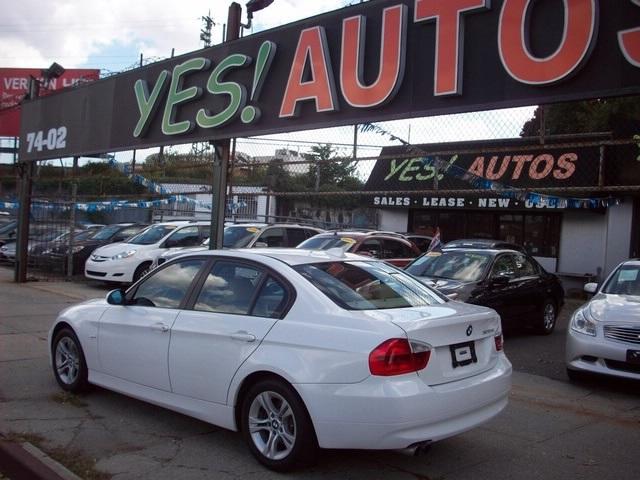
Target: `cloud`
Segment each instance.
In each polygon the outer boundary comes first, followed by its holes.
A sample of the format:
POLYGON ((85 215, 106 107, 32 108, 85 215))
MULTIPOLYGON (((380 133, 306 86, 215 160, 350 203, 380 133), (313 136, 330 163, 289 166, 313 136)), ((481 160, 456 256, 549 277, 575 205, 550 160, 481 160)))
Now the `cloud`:
MULTIPOLYGON (((135 62, 141 53, 147 58, 156 57, 167 58, 174 48, 177 55, 200 49, 203 45, 199 38, 202 25, 201 17, 210 13, 215 25, 212 32, 212 43, 220 43, 230 1, 214 0, 212 9, 210 3, 199 0, 182 0, 178 2, 166 0, 59 0, 44 4, 38 0, 24 0, 12 3, 11 8, 4 9, 0 25, 0 67, 44 68, 55 61, 68 68, 89 67, 116 70, 118 66, 123 68, 135 62)), ((276 0, 271 6, 255 14, 253 33, 348 5, 348 0, 325 0, 321 2, 311 2, 307 0, 276 0)))

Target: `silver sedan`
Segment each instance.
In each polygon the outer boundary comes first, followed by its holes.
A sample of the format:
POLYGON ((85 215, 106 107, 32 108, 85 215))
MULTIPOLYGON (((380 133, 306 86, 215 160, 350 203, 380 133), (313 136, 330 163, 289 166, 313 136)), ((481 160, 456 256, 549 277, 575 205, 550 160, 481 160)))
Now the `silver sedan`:
POLYGON ((595 283, 587 283, 583 290, 594 295, 590 301, 575 311, 571 319, 566 341, 566 361, 567 373, 571 379, 576 379, 586 372, 609 375, 640 380, 640 260, 629 260, 618 265, 601 286, 595 283))

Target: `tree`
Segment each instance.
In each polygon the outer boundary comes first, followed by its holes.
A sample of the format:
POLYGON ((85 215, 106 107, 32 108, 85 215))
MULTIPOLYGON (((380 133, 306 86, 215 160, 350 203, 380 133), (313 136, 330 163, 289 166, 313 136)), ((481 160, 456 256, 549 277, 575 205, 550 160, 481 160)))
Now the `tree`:
POLYGON ((636 134, 640 134, 640 97, 624 97, 549 105, 545 107, 540 106, 536 109, 533 117, 524 124, 521 133, 523 137, 540 135, 541 116, 543 108, 545 113, 545 135, 611 132, 615 138, 631 138, 636 134))
POLYGON ((311 153, 306 155, 308 159, 315 162, 310 169, 310 178, 313 179, 313 187, 315 191, 322 191, 345 190, 347 186, 352 187, 357 186, 361 187, 362 183, 356 176, 357 162, 350 158, 341 158, 336 156, 333 147, 329 144, 319 145, 311 147, 311 153))

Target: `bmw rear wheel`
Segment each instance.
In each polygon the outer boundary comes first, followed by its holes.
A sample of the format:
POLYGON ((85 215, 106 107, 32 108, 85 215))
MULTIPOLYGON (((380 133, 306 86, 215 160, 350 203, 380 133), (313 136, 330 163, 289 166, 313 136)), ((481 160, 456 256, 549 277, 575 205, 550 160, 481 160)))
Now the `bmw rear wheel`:
POLYGON ((297 393, 285 382, 274 379, 267 379, 259 382, 250 388, 243 401, 241 413, 241 425, 243 436, 254 456, 266 467, 279 471, 287 471, 311 463, 314 459, 318 449, 317 442, 311 421, 304 405, 297 393))

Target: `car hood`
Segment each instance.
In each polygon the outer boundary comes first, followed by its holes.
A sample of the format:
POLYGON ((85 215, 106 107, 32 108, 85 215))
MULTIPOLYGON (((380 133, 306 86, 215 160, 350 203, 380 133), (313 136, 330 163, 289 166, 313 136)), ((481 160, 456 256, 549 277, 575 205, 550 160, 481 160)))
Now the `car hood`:
POLYGON ((111 256, 116 255, 124 251, 133 250, 145 250, 150 249, 157 248, 157 244, 145 245, 135 244, 119 242, 119 243, 108 244, 97 249, 92 252, 96 255, 105 256, 111 256))
POLYGON ((619 295, 599 293, 588 303, 589 314, 594 320, 604 322, 615 322, 640 324, 640 296, 626 295, 619 295))
POLYGON ((458 280, 442 278, 422 277, 418 277, 420 281, 428 286, 436 289, 445 295, 450 295, 455 293, 455 299, 459 301, 463 301, 467 300, 477 283, 478 282, 463 282, 458 280))

